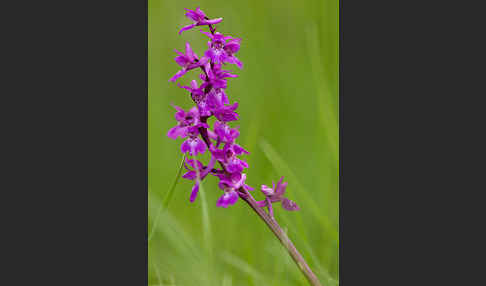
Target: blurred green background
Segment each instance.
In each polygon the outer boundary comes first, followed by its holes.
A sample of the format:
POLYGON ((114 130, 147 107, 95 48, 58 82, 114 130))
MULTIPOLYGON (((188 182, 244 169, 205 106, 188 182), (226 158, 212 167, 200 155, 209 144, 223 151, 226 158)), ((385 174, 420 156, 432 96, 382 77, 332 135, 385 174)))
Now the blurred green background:
MULTIPOLYGON (((269 185, 283 176, 288 183, 287 196, 299 204, 301 211, 287 212, 277 204, 275 208, 276 218, 324 285, 338 285, 339 221, 338 179, 339 175, 338 101, 339 41, 338 0, 236 1, 172 1, 148 0, 148 17, 149 171, 149 259, 148 264, 150 285, 307 285, 306 280, 284 249, 260 218, 241 200, 228 209, 216 208, 216 200, 223 192, 217 188, 217 179, 210 175, 204 182, 204 190, 191 205, 189 198, 192 182, 181 178, 166 212, 161 211, 161 202, 172 185, 181 161, 180 145, 184 140, 170 140, 165 133, 176 123, 171 102, 186 109, 193 105, 187 92, 167 80, 180 68, 173 60, 176 55, 174 49, 183 51, 185 42, 189 42, 200 57, 206 48, 207 38, 196 29, 178 35, 178 30, 191 22, 184 15, 184 8, 194 9, 197 5, 211 18, 223 17, 223 22, 217 26, 219 32, 244 39, 237 56, 244 64, 243 71, 232 65, 226 67, 240 76, 235 79, 229 79, 227 93, 231 102, 238 101, 240 121, 229 125, 239 126, 241 134, 237 142, 252 153, 242 157, 251 165, 247 172, 247 183, 256 189, 253 193, 257 200, 263 198, 259 188, 261 184, 269 185)), ((191 71, 179 82, 187 84, 198 75, 198 71, 191 71)), ((203 160, 206 164, 208 156, 203 156, 203 160)))

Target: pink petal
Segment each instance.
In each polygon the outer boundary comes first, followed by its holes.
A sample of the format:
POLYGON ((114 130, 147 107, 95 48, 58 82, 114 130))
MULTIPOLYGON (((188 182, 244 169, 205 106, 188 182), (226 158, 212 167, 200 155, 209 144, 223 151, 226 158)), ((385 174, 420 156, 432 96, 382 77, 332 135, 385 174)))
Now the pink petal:
POLYGON ((182 176, 182 177, 189 180, 194 180, 197 176, 196 172, 194 171, 190 171, 186 173, 182 176))
POLYGON ((187 70, 183 69, 179 71, 168 81, 176 82, 175 81, 186 73, 186 71, 187 70))
POLYGON ((167 135, 169 138, 176 139, 180 136, 182 138, 184 138, 186 136, 186 132, 187 130, 185 127, 175 126, 168 131, 167 135))
POLYGON ((300 208, 296 203, 286 198, 284 198, 282 202, 282 207, 287 210, 289 211, 293 211, 301 209, 300 208))
POLYGON ((206 24, 210 24, 212 25, 220 23, 223 19, 224 18, 215 18, 217 19, 213 19, 202 21, 206 24))
POLYGON ((204 153, 206 149, 206 145, 202 140, 198 139, 197 142, 196 148, 197 152, 195 153, 200 152, 201 154, 205 154, 204 153))
POLYGON ((187 139, 189 140, 184 141, 181 146, 181 152, 183 153, 190 152, 191 148, 190 150, 190 146, 189 141, 192 139, 187 139))
POLYGON ((197 55, 195 54, 191 48, 189 43, 186 43, 186 55, 189 59, 191 63, 192 62, 196 59, 197 59, 197 55))
POLYGON ((189 30, 196 26, 196 24, 193 24, 185 26, 179 31, 179 35, 181 35, 182 32, 188 30, 189 30))
POLYGON ((199 188, 199 184, 197 183, 193 186, 192 191, 190 197, 190 202, 192 203, 196 199, 198 192, 199 188))
POLYGON ((185 56, 178 56, 173 59, 177 62, 176 63, 182 67, 184 67, 191 62, 188 61, 188 58, 185 56))

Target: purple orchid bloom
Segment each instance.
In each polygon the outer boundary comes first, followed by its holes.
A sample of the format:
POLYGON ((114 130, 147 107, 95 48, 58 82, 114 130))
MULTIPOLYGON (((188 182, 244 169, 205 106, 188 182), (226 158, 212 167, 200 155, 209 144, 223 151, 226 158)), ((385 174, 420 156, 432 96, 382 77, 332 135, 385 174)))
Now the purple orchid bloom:
POLYGON ((213 109, 213 113, 218 120, 225 122, 234 121, 239 119, 239 114, 233 111, 237 109, 239 103, 235 102, 234 104, 226 106, 222 106, 214 110, 213 109))
POLYGON ((261 207, 267 206, 269 210, 270 215, 273 217, 272 203, 281 202, 283 208, 289 211, 300 210, 299 206, 294 202, 284 197, 283 196, 286 190, 287 182, 283 182, 283 175, 278 182, 276 186, 274 182, 272 182, 274 188, 271 188, 265 185, 262 185, 261 188, 262 193, 266 196, 266 199, 262 201, 258 201, 257 204, 261 207))
POLYGON ((221 22, 223 18, 218 18, 210 20, 205 14, 198 6, 195 10, 190 10, 185 8, 186 12, 186 17, 193 21, 194 21, 194 23, 190 25, 185 26, 179 31, 179 35, 184 31, 189 30, 196 26, 207 25, 212 25, 217 24, 221 22))
POLYGON ((210 108, 215 109, 225 105, 225 104, 229 104, 229 100, 224 90, 225 89, 217 88, 218 89, 212 88, 210 92, 208 93, 207 98, 207 104, 208 104, 210 108))
POLYGON ((203 31, 200 31, 212 39, 208 43, 209 49, 205 52, 205 56, 212 60, 215 63, 228 63, 235 64, 241 69, 243 64, 233 55, 239 51, 241 43, 241 39, 233 38, 229 36, 225 36, 218 32, 214 33, 214 34, 203 31), (229 43, 225 41, 230 40, 229 43))
POLYGON ((188 90, 191 94, 191 96, 194 101, 197 102, 201 101, 205 94, 204 93, 203 89, 200 87, 198 87, 198 84, 196 80, 192 80, 190 84, 190 86, 185 86, 178 84, 179 87, 188 90))
POLYGON ((190 160, 186 159, 184 163, 184 166, 187 171, 182 177, 189 180, 192 180, 197 181, 196 182, 192 189, 190 197, 190 203, 194 202, 194 201, 197 196, 199 189, 199 182, 196 180, 198 171, 200 174, 204 172, 205 167, 203 165, 200 161, 194 159, 190 159, 190 160), (186 165, 188 165, 193 169, 191 169, 186 165), (197 167, 197 172, 196 170, 197 167))
POLYGON ((212 87, 216 89, 227 89, 227 80, 224 78, 234 78, 239 76, 230 73, 230 71, 224 70, 221 69, 221 64, 215 64, 211 67, 210 62, 206 62, 204 67, 206 74, 201 74, 201 78, 204 82, 201 87, 203 89, 210 85, 212 87))
POLYGON ((199 138, 195 137, 197 138, 189 138, 181 144, 181 152, 184 153, 189 152, 190 156, 195 156, 199 153, 203 154, 206 150, 206 146, 204 142, 204 141, 199 138))
POLYGON ((254 189, 245 184, 246 174, 235 173, 230 175, 220 175, 221 182, 217 185, 224 191, 224 194, 218 199, 217 203, 217 207, 221 207, 226 208, 230 205, 235 204, 239 197, 237 189, 243 188, 246 190, 252 190, 254 189))
POLYGON ((201 87, 198 87, 196 80, 192 80, 191 82, 191 86, 183 86, 179 85, 179 87, 183 88, 191 92, 191 97, 196 104, 197 104, 200 116, 204 116, 207 117, 211 116, 211 109, 208 105, 206 100, 205 99, 207 96, 204 92, 201 85, 201 87))
POLYGON ((184 166, 187 171, 182 177, 189 180, 195 180, 197 177, 197 173, 198 171, 201 175, 203 173, 206 167, 198 160, 194 159, 187 159, 187 157, 184 163, 184 166), (196 169, 196 164, 197 166, 197 172, 196 169), (188 165, 191 167, 190 169, 188 166, 188 165))
POLYGON ((227 124, 223 123, 225 122, 215 121, 214 126, 214 131, 221 142, 227 143, 231 143, 232 142, 239 136, 240 132, 236 129, 230 128, 227 124))
POLYGON ((199 111, 201 115, 201 116, 210 117, 212 114, 212 110, 208 105, 206 100, 202 100, 197 103, 197 104, 199 111))
POLYGON ((175 139, 180 136, 182 138, 187 137, 187 132, 189 127, 199 123, 199 113, 196 107, 191 108, 188 112, 185 111, 181 108, 177 106, 173 106, 177 111, 175 115, 175 119, 179 122, 178 125, 172 128, 168 131, 167 136, 173 139, 175 139))
POLYGON ((200 123, 196 125, 188 127, 187 130, 187 135, 188 133, 189 137, 187 140, 182 143, 181 148, 182 153, 190 152, 188 153, 192 156, 196 156, 199 153, 203 154, 206 150, 206 145, 202 139, 198 138, 199 132, 199 127, 209 128, 208 127, 208 125, 204 123, 200 123))
POLYGON ((248 164, 243 160, 240 159, 236 156, 244 154, 248 154, 250 153, 240 146, 236 144, 230 143, 226 143, 222 150, 214 147, 210 148, 210 150, 214 157, 225 167, 225 171, 230 174, 241 173, 244 168, 248 168, 248 164))
POLYGON ((235 204, 239 197, 238 193, 234 190, 229 190, 231 191, 225 191, 223 195, 218 199, 216 206, 219 207, 227 208, 230 204, 231 205, 235 204))
POLYGON ((204 179, 214 166, 215 161, 216 160, 212 159, 207 167, 203 165, 200 161, 193 159, 185 159, 184 166, 187 171, 182 177, 186 179, 196 181, 192 189, 190 197, 191 204, 196 199, 199 189, 199 180, 197 180, 197 175, 199 172, 200 180, 204 179), (189 169, 188 165, 191 167, 189 169))
POLYGON ((205 65, 209 58, 205 57, 204 57, 199 60, 197 56, 192 50, 189 43, 186 43, 186 45, 185 54, 180 52, 177 50, 174 51, 179 55, 175 58, 175 61, 183 68, 177 72, 177 73, 169 80, 173 82, 175 81, 182 76, 188 71, 205 65))
POLYGON ((232 64, 236 64, 241 70, 242 68, 242 64, 240 60, 236 57, 235 58, 234 54, 239 51, 241 39, 232 39, 232 40, 225 44, 224 48, 223 48, 227 55, 224 61, 232 64))
POLYGON ((212 40, 208 42, 208 46, 209 48, 205 53, 205 55, 215 63, 224 63, 227 56, 226 52, 224 48, 225 44, 228 39, 231 39, 231 37, 226 37, 222 34, 218 32, 214 33, 214 34, 203 31, 201 31, 202 33, 206 35, 212 40))

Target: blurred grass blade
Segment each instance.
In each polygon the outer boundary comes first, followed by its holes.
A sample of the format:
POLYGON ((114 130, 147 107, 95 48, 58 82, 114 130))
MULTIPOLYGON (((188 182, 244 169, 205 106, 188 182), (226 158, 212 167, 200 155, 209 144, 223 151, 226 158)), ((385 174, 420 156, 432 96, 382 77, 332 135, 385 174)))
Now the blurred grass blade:
POLYGON ((176 186, 179 180, 184 162, 185 160, 185 154, 183 154, 180 166, 178 170, 173 184, 171 188, 166 194, 161 205, 158 210, 157 213, 156 217, 152 226, 150 234, 148 238, 148 242, 152 239, 154 232, 156 224, 157 224, 162 210, 166 210, 170 202, 174 192, 176 186))
POLYGON ((203 185, 201 181, 200 173, 198 168, 195 168, 197 177, 197 182, 199 185, 199 194, 201 202, 202 220, 203 234, 204 246, 206 251, 207 257, 206 265, 207 269, 207 273, 206 280, 207 285, 213 285, 213 279, 212 275, 213 271, 212 267, 213 265, 212 240, 211 233, 211 227, 209 215, 209 211, 207 203, 206 194, 203 185))
POLYGON ((264 154, 268 159, 276 170, 282 175, 288 175, 290 180, 295 183, 297 192, 298 198, 304 202, 300 204, 301 208, 305 205, 321 223, 329 237, 338 243, 339 243, 339 238, 337 230, 333 228, 328 216, 324 214, 315 201, 309 194, 302 185, 299 181, 296 176, 291 170, 288 165, 279 155, 271 145, 266 141, 263 138, 260 142, 260 146, 264 154))
POLYGON ((325 79, 327 74, 323 67, 320 53, 321 49, 319 42, 319 35, 317 29, 316 24, 311 22, 305 30, 308 54, 311 56, 311 65, 313 80, 317 92, 315 93, 319 104, 317 105, 319 118, 322 125, 326 132, 324 132, 328 140, 329 148, 334 160, 337 161, 339 156, 338 135, 339 133, 337 116, 338 112, 336 108, 339 102, 335 102, 336 97, 333 92, 332 93, 329 86, 330 82, 325 79))
MULTIPOLYGON (((162 233, 165 239, 167 239, 170 246, 186 259, 191 258, 199 261, 201 259, 202 255, 193 237, 188 234, 181 225, 175 218, 171 216, 169 212, 165 212, 160 215, 160 220, 156 223, 153 224, 153 232, 158 232, 162 233)), ((157 206, 159 206, 158 210, 160 211, 160 201, 149 191, 149 212, 153 211, 157 206)))
POLYGON ((222 286, 232 286, 232 277, 227 273, 225 273, 223 277, 222 286))
POLYGON ((201 184, 200 182, 199 191, 201 199, 202 208, 201 206, 202 212, 202 219, 203 233, 203 237, 205 242, 205 246, 208 251, 212 250, 211 244, 212 240, 211 233, 211 226, 209 217, 209 213, 207 201, 205 191, 203 187, 202 183, 201 184))
POLYGON ((221 255, 221 259, 225 261, 227 263, 233 266, 241 271, 246 274, 249 275, 257 281, 260 282, 255 285, 268 285, 265 280, 263 275, 246 262, 238 257, 226 251, 224 251, 221 255))
POLYGON ((159 270, 158 269, 154 262, 152 260, 151 265, 152 263, 152 268, 153 268, 156 274, 157 281, 157 285, 161 285, 162 281, 159 270))
POLYGON ((172 197, 176 186, 180 178, 181 173, 184 163, 186 154, 185 156, 185 153, 182 157, 181 163, 176 176, 174 180, 174 182, 171 188, 166 194, 165 198, 163 200, 162 206, 164 210, 167 209, 172 197))

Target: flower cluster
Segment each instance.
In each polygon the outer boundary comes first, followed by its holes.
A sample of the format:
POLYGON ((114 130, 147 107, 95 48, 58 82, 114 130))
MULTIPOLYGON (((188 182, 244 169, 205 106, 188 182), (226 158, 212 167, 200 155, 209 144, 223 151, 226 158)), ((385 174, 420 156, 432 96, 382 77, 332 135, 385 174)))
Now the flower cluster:
MULTIPOLYGON (((228 79, 238 77, 230 71, 223 69, 223 65, 233 64, 242 69, 242 63, 235 55, 240 49, 241 39, 223 35, 217 31, 214 25, 221 22, 222 18, 210 20, 199 7, 194 10, 186 9, 186 16, 195 23, 182 28, 178 34, 198 26, 208 25, 210 32, 200 31, 209 37, 208 48, 200 59, 192 50, 190 44, 186 42, 185 54, 176 50, 177 56, 174 61, 182 67, 170 80, 174 82, 191 70, 197 69, 202 71, 199 76, 201 83, 193 79, 188 87, 178 84, 179 87, 187 90, 196 105, 187 111, 175 105, 175 118, 178 124, 167 132, 169 138, 175 139, 179 137, 186 138, 181 147, 181 152, 193 157, 192 159, 186 159, 184 166, 187 171, 182 177, 195 182, 190 197, 191 203, 196 199, 201 181, 210 174, 219 179, 219 188, 224 192, 217 202, 218 207, 227 207, 236 203, 240 196, 246 196, 247 192, 254 189, 245 183, 246 175, 243 171, 250 166, 238 156, 250 153, 235 142, 240 134, 237 128, 232 128, 228 123, 239 119, 239 115, 235 111, 238 107, 237 101, 231 104, 225 91, 228 79), (206 166, 195 158, 198 154, 204 154, 208 149, 212 157, 206 166), (208 119, 214 116, 215 120, 212 127, 208 123, 208 119)), ((266 197, 265 201, 257 202, 261 207, 268 206, 271 213, 271 204, 275 202, 281 202, 285 209, 290 210, 299 209, 295 204, 282 196, 285 191, 286 184, 280 181, 274 191, 265 186, 262 190, 266 197)))

